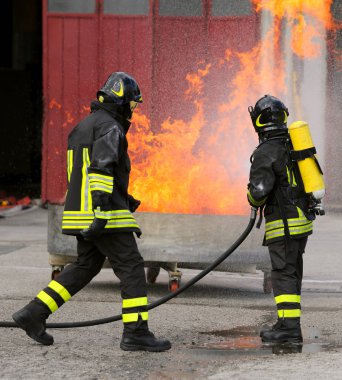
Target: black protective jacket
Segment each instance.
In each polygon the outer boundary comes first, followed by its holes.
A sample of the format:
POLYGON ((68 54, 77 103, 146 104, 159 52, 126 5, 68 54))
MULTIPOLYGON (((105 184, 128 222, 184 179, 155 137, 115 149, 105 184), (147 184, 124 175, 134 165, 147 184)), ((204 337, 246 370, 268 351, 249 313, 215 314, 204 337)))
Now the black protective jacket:
POLYGON ((68 187, 63 215, 62 230, 64 234, 78 235, 81 230, 89 227, 95 216, 107 220, 105 233, 113 233, 117 231, 130 231, 140 233, 140 229, 130 210, 130 202, 131 198, 128 194, 130 167, 130 160, 127 152, 128 144, 126 137, 130 122, 120 116, 119 109, 115 104, 102 103, 95 101, 91 103, 91 114, 80 122, 70 133, 68 139, 67 169, 68 179, 68 187), (102 207, 95 204, 94 197, 96 193, 96 199, 106 199, 107 207, 102 207))
POLYGON ((297 163, 290 159, 291 144, 288 134, 281 136, 270 138, 261 143, 254 152, 251 159, 251 165, 247 196, 250 204, 256 207, 264 207, 265 225, 265 235, 264 244, 268 244, 272 242, 281 240, 285 237, 292 238, 300 238, 308 235, 312 233, 312 220, 314 217, 308 212, 309 208, 309 196, 305 193, 297 163))

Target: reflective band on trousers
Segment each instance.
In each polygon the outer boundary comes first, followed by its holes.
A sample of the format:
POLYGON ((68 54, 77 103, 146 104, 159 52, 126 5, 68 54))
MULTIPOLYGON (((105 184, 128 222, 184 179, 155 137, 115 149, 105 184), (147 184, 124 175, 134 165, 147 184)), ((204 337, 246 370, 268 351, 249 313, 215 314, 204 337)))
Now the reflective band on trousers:
POLYGON ((288 294, 284 294, 286 295, 281 295, 274 297, 275 299, 276 304, 283 303, 300 303, 301 297, 300 295, 288 294))
POLYGON ((147 312, 131 313, 125 314, 127 313, 122 314, 122 317, 123 323, 136 322, 138 321, 139 317, 140 314, 141 318, 141 319, 145 321, 148 320, 148 312, 146 311, 147 312))
POLYGON ((66 302, 71 298, 71 296, 68 290, 60 284, 57 281, 53 280, 48 285, 49 288, 53 290, 66 302))
POLYGON ((296 318, 301 316, 301 310, 299 309, 288 309, 284 310, 284 309, 282 310, 278 310, 278 318, 296 318))
POLYGON ((122 308, 129 308, 142 306, 146 306, 148 303, 147 297, 138 297, 140 298, 124 299, 122 301, 122 308))
POLYGON ((41 300, 50 310, 52 313, 56 311, 58 308, 58 306, 54 299, 44 291, 43 290, 35 297, 41 300))

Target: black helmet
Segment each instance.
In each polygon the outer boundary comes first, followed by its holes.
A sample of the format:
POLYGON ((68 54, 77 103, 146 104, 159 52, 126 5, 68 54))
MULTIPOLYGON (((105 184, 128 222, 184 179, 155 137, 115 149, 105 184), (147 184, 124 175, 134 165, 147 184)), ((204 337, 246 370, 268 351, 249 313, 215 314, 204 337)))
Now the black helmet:
POLYGON ((129 104, 131 101, 139 103, 142 103, 142 96, 138 85, 135 79, 126 73, 124 72, 114 72, 109 76, 104 85, 97 93, 97 98, 102 102, 111 102, 120 105, 129 104))
POLYGON ((289 115, 288 109, 286 107, 279 99, 270 95, 266 95, 257 101, 254 108, 251 106, 248 108, 252 121, 254 127, 257 133, 261 133, 273 130, 287 130, 287 118, 289 115))

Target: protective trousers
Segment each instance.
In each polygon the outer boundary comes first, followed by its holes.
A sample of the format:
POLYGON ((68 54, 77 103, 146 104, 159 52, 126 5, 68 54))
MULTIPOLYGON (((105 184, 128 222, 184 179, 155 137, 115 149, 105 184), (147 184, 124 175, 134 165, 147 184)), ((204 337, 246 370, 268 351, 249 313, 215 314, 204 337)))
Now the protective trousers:
POLYGON ((268 245, 272 266, 271 278, 274 295, 278 313, 278 318, 291 319, 296 318, 300 318, 301 314, 301 292, 303 272, 303 253, 304 253, 308 237, 304 237, 299 239, 288 239, 285 243, 285 240, 275 242, 268 245))
POLYGON ((78 242, 77 247, 78 256, 76 262, 66 266, 59 276, 37 295, 35 300, 41 302, 47 306, 51 313, 55 311, 86 285, 99 273, 107 256, 115 274, 119 279, 121 283, 122 309, 122 317, 124 324, 124 332, 138 334, 146 332, 148 328, 147 322, 148 318, 148 312, 146 311, 147 301, 147 290, 143 259, 140 254, 134 237, 132 232, 118 232, 114 234, 106 234, 93 241, 85 241, 81 237, 77 237, 78 242))

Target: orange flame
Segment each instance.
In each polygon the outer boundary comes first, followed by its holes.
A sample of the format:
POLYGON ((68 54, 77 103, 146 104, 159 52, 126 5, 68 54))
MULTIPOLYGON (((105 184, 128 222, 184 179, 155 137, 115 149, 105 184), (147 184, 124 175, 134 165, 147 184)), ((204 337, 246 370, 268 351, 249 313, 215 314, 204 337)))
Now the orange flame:
POLYGON ((190 121, 166 119, 161 125, 158 131, 151 127, 150 120, 138 110, 134 116, 129 138, 132 167, 130 191, 135 197, 142 200, 141 211, 204 214, 245 214, 249 208, 246 199, 246 185, 248 181, 249 162, 248 158, 257 143, 246 107, 254 104, 257 99, 266 93, 271 93, 281 98, 287 94, 285 60, 279 47, 282 36, 281 27, 286 21, 291 31, 291 47, 296 55, 302 59, 312 58, 320 54, 320 41, 325 38, 325 30, 334 27, 330 11, 332 0, 252 0, 257 12, 268 11, 273 15, 274 21, 262 40, 249 51, 237 52, 228 49, 216 60, 187 75, 188 87, 184 95, 195 105, 196 111, 190 121), (208 99, 203 95, 207 86, 214 86, 209 82, 210 72, 222 70, 228 66, 235 73, 234 78, 226 86, 225 100, 216 106, 214 122, 210 118, 210 126, 207 119, 208 99), (265 60, 265 51, 268 55, 265 60))
POLYGON ((293 52, 302 58, 315 57, 319 56, 320 52, 320 46, 319 41, 325 38, 326 29, 330 29, 335 27, 330 10, 333 0, 252 0, 256 8, 256 11, 266 10, 270 11, 277 20, 284 20, 292 27, 291 45, 293 52))

